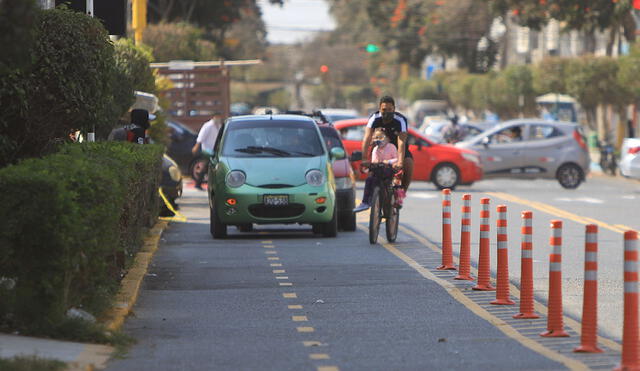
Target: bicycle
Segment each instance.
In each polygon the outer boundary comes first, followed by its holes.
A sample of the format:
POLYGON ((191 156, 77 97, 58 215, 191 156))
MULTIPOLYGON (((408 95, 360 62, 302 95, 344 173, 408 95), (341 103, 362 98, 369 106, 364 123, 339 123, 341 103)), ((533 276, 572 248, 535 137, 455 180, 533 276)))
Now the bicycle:
POLYGON ((381 220, 385 218, 387 242, 394 243, 397 237, 399 221, 399 211, 400 207, 397 197, 397 191, 402 186, 394 184, 394 178, 398 178, 401 172, 394 172, 393 165, 378 163, 373 163, 368 166, 370 170, 378 180, 374 185, 371 195, 369 229, 369 240, 370 244, 376 244, 378 237, 381 220))

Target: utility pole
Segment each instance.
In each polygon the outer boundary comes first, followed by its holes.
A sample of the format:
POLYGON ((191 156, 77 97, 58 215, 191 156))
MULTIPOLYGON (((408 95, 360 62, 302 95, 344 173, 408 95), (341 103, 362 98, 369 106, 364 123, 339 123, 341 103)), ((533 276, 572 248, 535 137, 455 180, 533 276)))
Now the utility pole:
POLYGON ((147 0, 132 0, 132 27, 134 31, 134 40, 136 45, 140 45, 142 42, 143 32, 147 25, 147 0))

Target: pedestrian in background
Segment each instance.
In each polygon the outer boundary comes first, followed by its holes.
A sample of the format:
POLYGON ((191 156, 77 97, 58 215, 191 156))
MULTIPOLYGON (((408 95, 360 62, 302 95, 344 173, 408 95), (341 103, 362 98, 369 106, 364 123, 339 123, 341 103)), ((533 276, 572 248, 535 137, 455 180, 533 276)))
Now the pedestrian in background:
POLYGON ((450 118, 450 123, 446 125, 443 131, 443 137, 446 142, 452 144, 456 143, 460 141, 464 138, 464 131, 462 127, 458 124, 459 118, 455 113, 454 116, 450 118))
MULTIPOLYGON (((207 159, 213 155, 215 142, 223 123, 222 119, 223 119, 221 112, 214 112, 211 119, 204 123, 199 132, 196 143, 192 149, 193 156, 197 156, 199 155, 207 159)), ((209 161, 202 161, 203 165, 200 170, 196 175, 195 184, 195 188, 202 190, 202 185, 204 176, 208 171, 208 167, 209 161)))

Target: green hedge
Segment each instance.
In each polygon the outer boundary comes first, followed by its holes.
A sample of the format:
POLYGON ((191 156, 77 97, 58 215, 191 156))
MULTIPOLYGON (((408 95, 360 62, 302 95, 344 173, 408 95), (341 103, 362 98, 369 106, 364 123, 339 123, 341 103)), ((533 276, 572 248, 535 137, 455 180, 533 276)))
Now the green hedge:
POLYGON ((142 146, 129 143, 100 142, 94 143, 64 145, 58 153, 39 159, 30 159, 0 170, 0 289, 0 329, 18 330, 24 333, 48 334, 64 320, 65 312, 71 307, 80 307, 96 315, 106 309, 122 275, 128 257, 133 256, 139 246, 145 227, 150 227, 156 219, 159 207, 157 192, 161 171, 162 147, 153 145, 142 146))

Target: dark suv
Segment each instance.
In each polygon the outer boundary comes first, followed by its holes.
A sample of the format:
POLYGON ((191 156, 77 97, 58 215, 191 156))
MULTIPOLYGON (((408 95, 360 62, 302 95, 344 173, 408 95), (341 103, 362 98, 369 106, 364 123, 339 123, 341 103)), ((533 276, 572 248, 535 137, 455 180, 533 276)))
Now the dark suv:
MULTIPOLYGON (((338 211, 338 227, 345 231, 356 231, 356 216, 353 210, 355 207, 355 196, 356 178, 348 158, 347 158, 332 161, 332 167, 335 179, 336 189, 336 199, 338 211)), ((329 120, 323 115, 321 111, 315 111, 311 113, 306 113, 302 111, 288 111, 287 114, 295 114, 307 116, 313 118, 316 122, 325 141, 327 148, 331 148, 338 147, 344 149, 339 132, 333 126, 329 120)))

